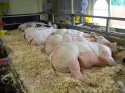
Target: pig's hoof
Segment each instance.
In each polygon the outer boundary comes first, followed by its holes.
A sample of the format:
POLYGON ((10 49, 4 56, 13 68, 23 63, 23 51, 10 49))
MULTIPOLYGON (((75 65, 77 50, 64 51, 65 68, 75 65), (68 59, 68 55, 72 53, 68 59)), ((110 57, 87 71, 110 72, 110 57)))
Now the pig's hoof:
POLYGON ((123 62, 125 65, 125 58, 123 58, 123 62))

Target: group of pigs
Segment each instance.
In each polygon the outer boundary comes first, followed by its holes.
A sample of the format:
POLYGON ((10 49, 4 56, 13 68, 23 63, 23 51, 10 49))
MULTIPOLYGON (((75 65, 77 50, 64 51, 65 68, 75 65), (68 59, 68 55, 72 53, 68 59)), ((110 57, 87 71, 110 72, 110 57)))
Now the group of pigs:
POLYGON ((87 68, 94 66, 104 66, 108 65, 111 66, 115 66, 116 64, 116 63, 112 56, 112 53, 116 51, 117 47, 117 43, 112 43, 106 39, 102 36, 99 36, 92 32, 90 34, 75 30, 71 29, 57 29, 57 26, 50 23, 49 24, 39 23, 35 23, 31 22, 31 23, 24 24, 19 26, 19 29, 23 30, 25 34, 24 33, 24 37, 27 43, 33 45, 43 45, 44 43, 44 49, 46 53, 50 54, 50 63, 51 63, 54 70, 55 71, 66 72, 70 72, 73 76, 74 78, 78 79, 87 83, 91 83, 91 82, 86 76, 81 73, 81 68, 83 71, 86 67, 87 68))

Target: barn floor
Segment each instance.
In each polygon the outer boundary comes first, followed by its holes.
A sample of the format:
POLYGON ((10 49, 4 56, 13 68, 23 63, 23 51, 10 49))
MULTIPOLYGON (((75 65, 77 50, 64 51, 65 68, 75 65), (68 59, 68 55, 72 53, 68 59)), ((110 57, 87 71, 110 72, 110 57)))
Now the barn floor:
POLYGON ((23 38, 23 32, 16 30, 10 32, 10 35, 2 36, 3 42, 4 40, 4 45, 5 45, 11 49, 9 57, 10 56, 12 59, 12 63, 16 70, 19 75, 20 78, 23 83, 23 84, 28 91, 28 93, 120 93, 121 88, 120 90, 118 83, 117 85, 117 81, 121 81, 125 83, 125 66, 121 64, 121 61, 124 56, 125 58, 125 51, 120 52, 115 55, 116 63, 117 61, 118 65, 113 67, 107 67, 109 66, 103 67, 93 67, 89 69, 86 69, 85 72, 88 78, 95 82, 98 85, 94 86, 90 86, 84 83, 85 82, 80 82, 79 80, 75 80, 71 75, 67 73, 63 73, 57 72, 58 74, 58 76, 56 76, 49 62, 49 57, 43 50, 43 46, 32 46, 27 44, 23 38))

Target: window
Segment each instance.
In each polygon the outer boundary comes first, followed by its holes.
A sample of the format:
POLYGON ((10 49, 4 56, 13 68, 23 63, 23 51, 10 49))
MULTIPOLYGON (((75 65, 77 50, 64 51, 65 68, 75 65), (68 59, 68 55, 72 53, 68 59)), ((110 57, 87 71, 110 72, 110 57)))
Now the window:
MULTIPOLYGON (((96 0, 95 4, 94 5, 94 15, 97 16, 108 16, 108 4, 106 0, 96 0)), ((95 24, 101 25, 105 25, 106 24, 106 20, 104 19, 94 18, 93 20, 95 24)))

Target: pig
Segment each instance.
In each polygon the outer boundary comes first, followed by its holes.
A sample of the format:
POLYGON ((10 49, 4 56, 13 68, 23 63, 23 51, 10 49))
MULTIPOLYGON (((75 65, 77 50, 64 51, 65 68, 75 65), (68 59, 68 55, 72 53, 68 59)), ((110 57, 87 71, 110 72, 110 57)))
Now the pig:
POLYGON ((110 44, 110 41, 109 41, 105 38, 102 36, 96 36, 95 39, 96 37, 96 42, 101 44, 108 45, 110 44))
POLYGON ((46 42, 44 46, 44 48, 47 54, 48 52, 48 54, 51 53, 54 49, 55 47, 63 43, 77 42, 80 41, 86 41, 86 39, 85 38, 78 35, 67 34, 61 35, 57 34, 55 35, 51 35, 46 41, 46 42))
POLYGON ((54 35, 58 34, 62 35, 67 34, 79 34, 84 33, 76 30, 70 29, 59 29, 55 31, 54 34, 54 35))
POLYGON ((90 36, 92 35, 85 33, 75 30, 69 29, 59 29, 55 31, 54 34, 49 37, 46 41, 45 46, 44 44, 44 48, 46 52, 47 53, 49 53, 47 54, 51 53, 56 46, 62 43, 74 42, 81 41, 87 41, 85 40, 92 41, 88 38, 92 38, 90 36), (86 36, 83 36, 84 35, 86 36))
POLYGON ((18 29, 22 31, 23 31, 29 26, 27 25, 31 23, 30 21, 29 23, 25 23, 18 26, 18 29))
MULTIPOLYGON (((89 33, 91 34, 86 33, 71 29, 59 29, 57 30, 53 33, 54 35, 59 34, 63 36, 63 35, 68 34, 73 35, 77 35, 81 37, 81 36, 87 40, 92 42, 96 42, 100 44, 106 45, 110 47, 113 53, 116 53, 118 51, 117 47, 117 43, 116 42, 112 43, 106 39, 102 36, 98 36, 93 32, 89 33)), ((49 38, 49 40, 50 40, 50 39, 49 38)))
POLYGON ((22 31, 23 31, 27 28, 32 27, 43 27, 47 24, 44 23, 36 22, 29 22, 22 24, 18 26, 18 29, 22 31))
POLYGON ((24 35, 24 39, 29 40, 33 38, 32 36, 34 33, 40 31, 38 30, 43 30, 47 28, 48 27, 42 27, 38 28, 32 27, 28 27, 30 28, 27 28, 23 31, 25 32, 24 35))
POLYGON ((93 41, 96 39, 93 40, 92 36, 93 37, 94 37, 97 35, 93 32, 90 33, 90 34, 82 32, 77 30, 69 29, 58 29, 58 30, 54 32, 54 36, 56 34, 65 35, 63 34, 68 34, 77 35, 75 34, 82 36, 90 41, 90 40, 93 41), (92 38, 92 40, 90 39, 92 38))
POLYGON ((118 50, 117 46, 117 42, 112 43, 104 37, 102 36, 98 36, 94 35, 93 37, 93 39, 94 37, 93 42, 97 42, 97 43, 105 45, 110 47, 112 51, 112 53, 116 53, 118 50))
MULTIPOLYGON (((26 31, 25 35, 24 33, 24 38, 26 39, 27 43, 31 44, 32 45, 40 45, 45 43, 47 38, 57 29, 50 28, 46 28, 40 29, 42 28, 37 28, 36 30, 35 28, 35 32, 33 28, 33 30, 26 31)), ((30 29, 30 28, 29 27, 29 29, 30 29)))
POLYGON ((45 46, 44 44, 44 48, 46 52, 47 53, 49 53, 47 54, 51 53, 56 46, 62 43, 74 42, 81 41, 87 41, 85 40, 91 41, 91 37, 93 33, 94 35, 96 34, 92 32, 91 35, 86 33, 81 32, 76 30, 68 29, 59 29, 55 31, 54 34, 49 37, 46 41, 45 46))
POLYGON ((43 30, 49 28, 47 27, 39 27, 37 28, 33 27, 29 27, 24 30, 24 31, 27 35, 27 33, 31 33, 35 31, 43 30))
POLYGON ((81 73, 80 69, 82 68, 84 69, 89 68, 93 66, 104 66, 108 65, 111 66, 115 66, 116 64, 116 63, 112 57, 111 51, 109 47, 104 45, 93 42, 89 42, 88 40, 87 42, 81 41, 83 42, 66 43, 64 43, 56 47, 54 51, 51 53, 50 57, 50 61, 54 69, 54 70, 62 72, 67 72, 71 73, 74 77, 75 78, 81 81, 83 81, 89 84, 91 83, 91 79, 90 81, 86 76, 81 73))

